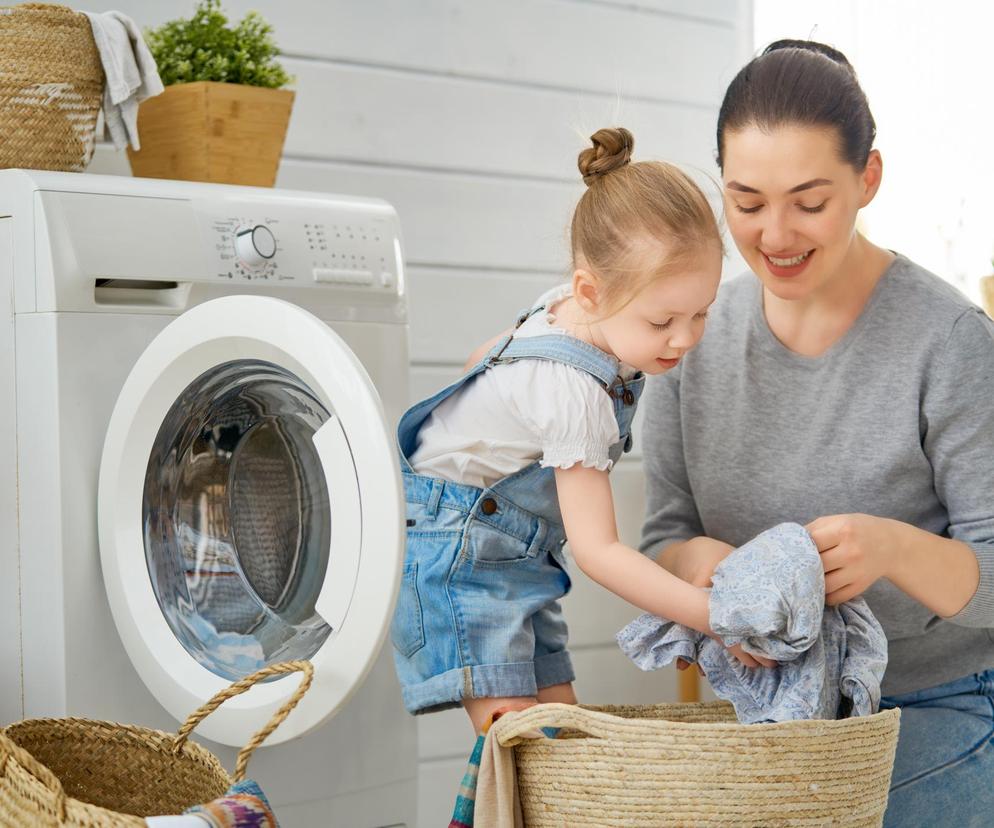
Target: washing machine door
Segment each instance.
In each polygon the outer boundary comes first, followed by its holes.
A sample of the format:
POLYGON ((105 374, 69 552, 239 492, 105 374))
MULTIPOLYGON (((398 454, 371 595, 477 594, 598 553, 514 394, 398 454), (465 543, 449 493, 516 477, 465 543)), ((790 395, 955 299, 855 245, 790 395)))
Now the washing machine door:
MULTIPOLYGON (((110 421, 102 459, 99 488, 99 528, 103 576, 116 625, 134 666, 153 695, 179 721, 232 681, 272 662, 310 658, 315 668, 314 686, 267 743, 285 741, 316 727, 341 707, 362 682, 386 635, 399 582, 403 552, 403 497, 394 441, 372 383, 355 354, 328 326, 296 305, 270 298, 237 295, 199 305, 171 322, 142 354, 124 385, 110 421)), ((238 747, 264 725, 299 684, 298 676, 272 680, 228 701, 198 728, 203 737, 238 747)))

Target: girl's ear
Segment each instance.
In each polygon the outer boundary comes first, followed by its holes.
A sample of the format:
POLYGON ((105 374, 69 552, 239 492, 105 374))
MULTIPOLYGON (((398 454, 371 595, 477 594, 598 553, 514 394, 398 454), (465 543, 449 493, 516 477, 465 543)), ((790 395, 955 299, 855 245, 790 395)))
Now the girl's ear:
POLYGON ((582 269, 576 269, 573 275, 573 295, 578 304, 585 312, 595 315, 597 314, 601 303, 600 287, 597 277, 589 271, 582 269))

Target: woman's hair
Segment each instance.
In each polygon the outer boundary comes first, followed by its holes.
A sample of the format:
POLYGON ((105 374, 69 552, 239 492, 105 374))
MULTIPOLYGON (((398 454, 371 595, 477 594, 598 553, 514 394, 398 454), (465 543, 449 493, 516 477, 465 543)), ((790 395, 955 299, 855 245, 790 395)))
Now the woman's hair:
POLYGON ((617 312, 651 281, 694 260, 709 243, 721 247, 721 237, 715 216, 705 196, 688 175, 669 163, 654 161, 630 162, 635 139, 626 128, 601 128, 591 136, 592 145, 579 153, 578 166, 587 188, 575 209, 570 231, 573 268, 584 267, 602 280, 605 314, 617 312), (647 258, 659 243, 665 246, 665 257, 647 258))
POLYGON ((866 97, 848 60, 840 51, 819 42, 804 40, 780 40, 773 43, 741 69, 728 87, 719 113, 717 129, 718 167, 723 168, 725 132, 755 126, 765 131, 786 125, 821 126, 833 128, 838 136, 840 157, 858 171, 864 170, 875 138, 876 128, 866 97))

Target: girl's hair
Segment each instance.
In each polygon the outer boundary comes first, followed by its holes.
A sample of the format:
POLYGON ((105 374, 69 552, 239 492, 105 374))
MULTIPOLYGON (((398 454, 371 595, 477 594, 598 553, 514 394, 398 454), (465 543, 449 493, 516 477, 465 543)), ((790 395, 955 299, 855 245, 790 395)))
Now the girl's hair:
POLYGON ((822 126, 834 129, 838 137, 840 157, 859 172, 865 168, 876 134, 876 126, 865 95, 849 62, 840 51, 819 42, 804 40, 780 40, 773 43, 741 69, 728 87, 719 113, 717 129, 718 165, 722 169, 725 133, 754 125, 764 131, 787 125, 822 126))
POLYGON ((603 285, 605 315, 616 313, 650 282, 690 262, 710 243, 721 249, 721 237, 715 216, 705 196, 688 175, 669 163, 654 161, 630 162, 634 141, 631 131, 618 127, 600 129, 591 136, 592 146, 580 152, 577 164, 587 188, 576 207, 571 226, 571 250, 574 268, 583 267, 595 273, 603 285), (647 263, 650 248, 660 242, 665 246, 665 257, 657 255, 647 263))

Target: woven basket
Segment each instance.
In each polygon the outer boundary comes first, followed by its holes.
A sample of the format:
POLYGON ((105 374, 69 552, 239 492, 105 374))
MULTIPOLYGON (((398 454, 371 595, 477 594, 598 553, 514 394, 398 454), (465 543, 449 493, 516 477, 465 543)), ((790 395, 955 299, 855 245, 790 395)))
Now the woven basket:
POLYGON ((104 75, 88 17, 63 6, 28 3, 12 7, 0 7, 0 168, 12 167, 70 171, 83 171, 93 155, 97 117, 101 106, 104 75))
POLYGON ((191 714, 176 734, 107 722, 71 718, 24 720, 0 730, 0 825, 4 828, 47 828, 54 825, 75 828, 144 828, 146 816, 181 813, 190 806, 219 798, 233 783, 243 779, 251 753, 287 716, 312 683, 313 668, 308 661, 295 661, 271 665, 238 681, 191 714), (205 748, 186 739, 194 728, 225 700, 274 675, 299 671, 305 674, 295 693, 239 753, 234 778, 230 777, 216 757, 205 748))
POLYGON ((585 707, 557 704, 540 705, 499 718, 491 728, 500 745, 513 746, 525 825, 531 828, 546 826, 694 826, 880 826, 885 812, 899 726, 899 709, 859 718, 738 725, 731 705, 721 702, 630 707, 585 707), (557 739, 535 738, 537 727, 564 727, 557 739))

